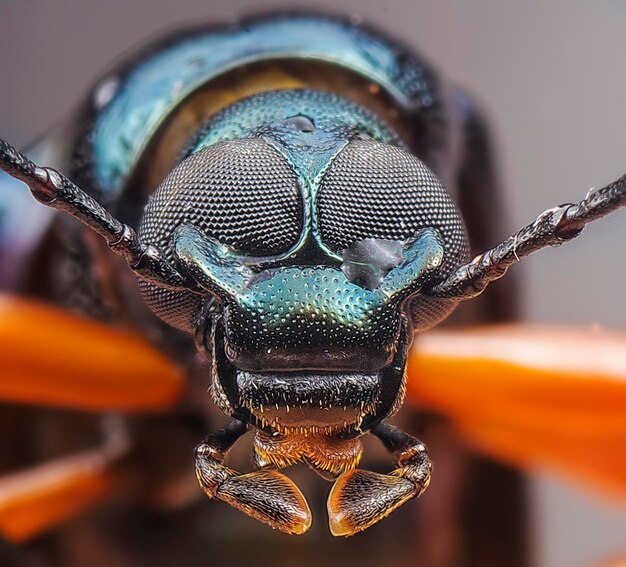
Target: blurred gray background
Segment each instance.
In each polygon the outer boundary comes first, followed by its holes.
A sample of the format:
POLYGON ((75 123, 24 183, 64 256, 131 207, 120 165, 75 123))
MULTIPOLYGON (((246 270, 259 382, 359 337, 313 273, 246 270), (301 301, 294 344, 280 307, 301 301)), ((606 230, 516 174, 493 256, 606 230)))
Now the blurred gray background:
MULTIPOLYGON (((28 143, 70 111, 101 70, 134 45, 165 29, 207 21, 224 21, 265 7, 320 8, 357 15, 413 46, 441 69, 447 78, 472 92, 488 113, 494 132, 513 230, 533 219, 547 207, 582 198, 590 187, 603 185, 626 171, 626 72, 626 2, 603 0, 498 1, 494 0, 399 1, 311 0, 264 4, 250 0, 194 0, 158 1, 0 0, 0 133, 18 146, 28 143)), ((525 290, 523 315, 527 321, 607 326, 626 329, 626 214, 622 212, 587 229, 581 239, 556 251, 542 252, 518 267, 525 290)), ((534 551, 537 567, 585 567, 626 549, 626 508, 567 485, 547 474, 536 474, 532 480, 534 551)))

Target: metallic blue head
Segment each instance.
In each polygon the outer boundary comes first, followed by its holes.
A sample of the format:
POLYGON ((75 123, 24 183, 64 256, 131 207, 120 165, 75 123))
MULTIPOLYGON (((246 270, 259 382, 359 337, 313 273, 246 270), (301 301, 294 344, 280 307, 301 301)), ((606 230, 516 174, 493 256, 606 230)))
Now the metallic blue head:
POLYGON ((461 218, 438 180, 419 160, 404 150, 396 136, 364 108, 330 93, 293 90, 261 94, 239 102, 220 113, 194 138, 178 166, 164 181, 146 207, 140 232, 149 240, 157 242, 206 295, 191 292, 167 299, 168 313, 161 311, 163 291, 144 283, 144 297, 158 314, 181 328, 195 332, 199 345, 215 358, 213 391, 219 405, 227 412, 267 430, 359 431, 397 409, 402 398, 406 349, 414 326, 423 327, 447 310, 429 300, 420 305, 420 289, 437 281, 465 254, 466 240, 461 218))

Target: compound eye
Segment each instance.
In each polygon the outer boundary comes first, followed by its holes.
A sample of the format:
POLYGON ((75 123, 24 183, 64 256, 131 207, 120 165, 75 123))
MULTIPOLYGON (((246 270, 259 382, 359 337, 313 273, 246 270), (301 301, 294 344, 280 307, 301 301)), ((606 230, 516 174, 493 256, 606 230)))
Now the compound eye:
POLYGON ((441 237, 444 248, 444 259, 440 270, 442 277, 467 258, 468 244, 464 225, 458 210, 439 180, 420 160, 401 148, 371 140, 360 140, 351 143, 337 156, 322 182, 317 200, 318 227, 323 242, 336 253, 342 254, 357 243, 366 239, 377 239, 403 242, 413 238, 420 231, 427 228, 435 229, 441 237))
POLYGON ((257 256, 269 256, 285 252, 296 243, 302 230, 303 208, 301 192, 294 172, 282 156, 262 139, 243 139, 212 145, 189 156, 170 173, 151 197, 146 207, 140 228, 141 234, 146 240, 171 250, 170 238, 176 227, 182 224, 194 225, 207 236, 229 245, 242 253, 257 256))
MULTIPOLYGON (((193 154, 180 163, 165 179, 149 200, 143 215, 139 232, 142 239, 161 248, 170 262, 175 263, 173 233, 179 225, 192 225, 206 236, 233 247, 242 254, 257 256, 270 256, 284 254, 297 243, 303 230, 304 214, 302 194, 295 174, 284 158, 267 143, 259 139, 242 139, 212 145, 193 154)), ((151 309, 167 322, 181 329, 190 330, 199 300, 186 292, 175 297, 153 285, 142 284, 143 297, 151 309)))

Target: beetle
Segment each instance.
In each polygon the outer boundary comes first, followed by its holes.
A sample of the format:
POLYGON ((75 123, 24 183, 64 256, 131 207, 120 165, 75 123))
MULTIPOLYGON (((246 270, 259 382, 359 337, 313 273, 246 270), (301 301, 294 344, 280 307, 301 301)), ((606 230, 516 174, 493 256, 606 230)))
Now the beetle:
POLYGON ((72 176, 84 192, 55 170, 39 167, 7 144, 2 145, 3 168, 26 183, 41 201, 69 212, 104 237, 140 277, 139 287, 146 303, 166 322, 194 337, 199 350, 213 361, 212 390, 216 403, 236 420, 199 447, 196 465, 201 486, 210 496, 221 498, 279 529, 300 534, 311 524, 309 508, 294 484, 280 473, 266 471, 303 459, 325 475, 339 476, 328 500, 332 532, 344 536, 367 527, 428 486, 430 466, 423 444, 384 423, 401 404, 407 348, 414 333, 436 325, 462 300, 473 297, 531 251, 576 237, 585 223, 624 204, 624 178, 576 204, 552 209, 502 244, 467 263, 467 239, 458 211, 437 177, 451 185, 450 130, 463 131, 474 118, 461 94, 445 104, 435 77, 422 62, 373 32, 327 19, 293 18, 252 21, 240 30, 202 32, 175 42, 104 80, 96 90, 72 176), (214 83, 232 66, 245 64, 245 97, 209 105, 187 131, 183 119, 167 121, 155 108, 175 109, 182 100, 204 106, 214 83), (359 436, 372 431, 397 456, 400 466, 394 475, 381 476, 354 468, 360 455, 359 436), (255 454, 262 471, 242 478, 221 465, 227 449, 250 425, 256 429, 255 454), (242 186, 235 198, 248 200, 247 186, 258 187, 244 210, 223 195, 239 182, 242 186), (93 196, 120 211, 121 223, 100 206, 93 196), (199 55, 208 50, 225 53, 225 62, 199 55), (393 187, 397 201, 376 205, 393 187), (206 178, 212 171, 223 185, 215 188, 206 178), (277 217, 270 230, 263 223, 272 212, 277 217), (311 41, 312 32, 325 39, 323 46, 311 41), (334 83, 330 95, 317 81, 334 83), (160 157, 152 169, 147 155, 160 157), (297 64, 280 61, 286 52, 297 64), (199 213, 205 207, 220 220, 199 213), (263 200, 263 208, 254 209, 254 199, 263 200), (145 195, 154 192, 144 211, 145 195), (322 458, 332 448, 334 460, 322 458), (363 193, 350 193, 355 183, 363 193), (138 190, 137 178, 147 180, 138 190))

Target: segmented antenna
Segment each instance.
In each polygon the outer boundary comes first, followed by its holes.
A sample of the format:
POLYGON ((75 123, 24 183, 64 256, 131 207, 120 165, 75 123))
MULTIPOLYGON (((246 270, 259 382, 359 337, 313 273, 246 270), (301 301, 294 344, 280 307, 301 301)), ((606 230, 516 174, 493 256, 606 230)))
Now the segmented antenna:
POLYGON ((590 191, 585 198, 577 204, 568 204, 545 211, 532 223, 526 226, 495 247, 477 256, 470 262, 460 266, 445 280, 424 293, 430 296, 466 300, 477 296, 493 281, 505 275, 509 267, 532 253, 548 246, 557 246, 578 236, 586 225, 626 205, 626 174, 614 182, 600 189, 590 191))
POLYGON ((114 252, 122 257, 138 276, 164 288, 195 290, 195 284, 186 280, 165 258, 161 250, 152 245, 143 243, 132 227, 123 223, 114 217, 92 197, 55 169, 37 165, 9 143, 0 138, 0 168, 13 177, 25 183, 38 201, 48 206, 67 212, 88 228, 100 235, 114 252))

